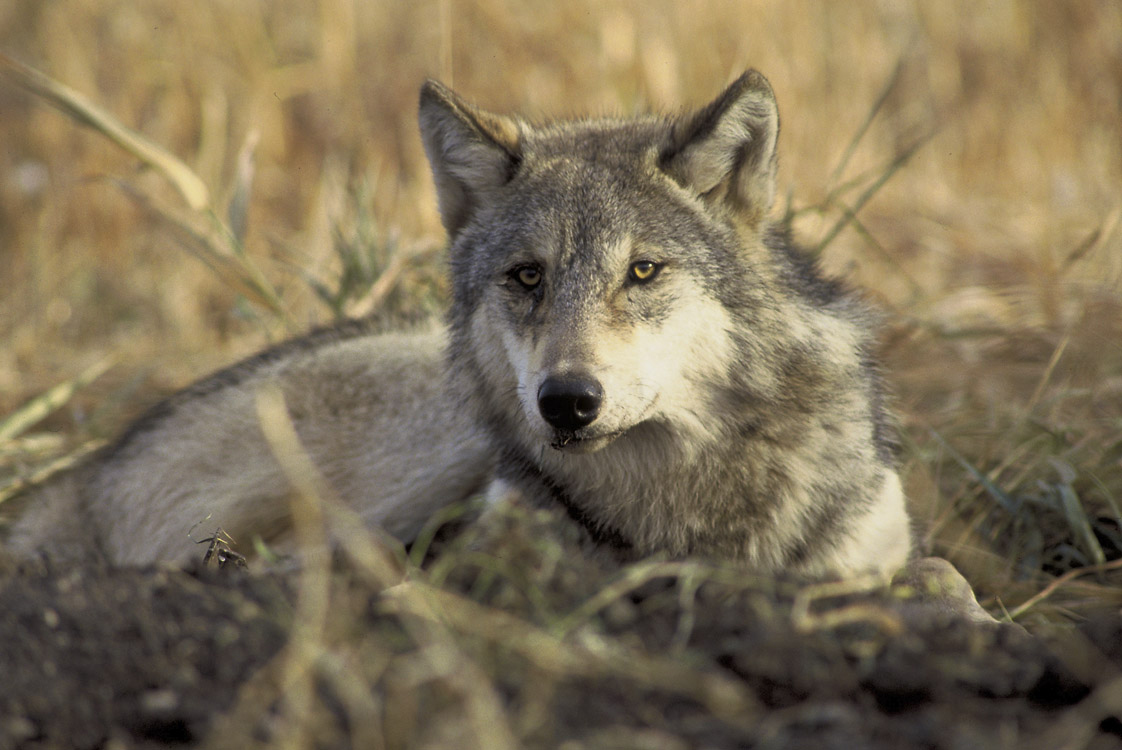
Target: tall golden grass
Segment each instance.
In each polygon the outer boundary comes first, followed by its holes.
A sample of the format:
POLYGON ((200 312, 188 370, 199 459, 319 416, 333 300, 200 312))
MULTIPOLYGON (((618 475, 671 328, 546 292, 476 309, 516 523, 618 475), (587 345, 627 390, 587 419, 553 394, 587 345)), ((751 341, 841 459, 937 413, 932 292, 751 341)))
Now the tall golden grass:
MULTIPOLYGON (((885 356, 902 420, 907 485, 930 550, 953 557, 985 591, 1013 607, 1043 588, 1048 573, 1109 563, 1122 527, 1122 100, 1122 4, 1085 1, 1064 2, 764 3, 425 1, 415 3, 281 0, 273 3, 66 0, 7 4, 0 11, 0 51, 52 78, 183 163, 207 189, 197 206, 148 159, 66 116, 0 69, 0 415, 8 414, 111 357, 116 365, 41 422, 0 444, 0 478, 10 486, 50 458, 112 431, 155 396, 311 323, 385 304, 433 304, 441 289, 438 249, 443 240, 415 123, 417 89, 426 76, 439 77, 487 107, 550 116, 676 108, 705 101, 747 66, 763 70, 777 91, 783 119, 780 177, 785 210, 809 247, 822 245, 821 262, 867 289, 886 312, 885 356), (890 167, 929 134, 930 138, 895 172, 890 167)), ((1068 581, 1036 609, 1078 610, 1109 594, 1092 575, 1068 581)))

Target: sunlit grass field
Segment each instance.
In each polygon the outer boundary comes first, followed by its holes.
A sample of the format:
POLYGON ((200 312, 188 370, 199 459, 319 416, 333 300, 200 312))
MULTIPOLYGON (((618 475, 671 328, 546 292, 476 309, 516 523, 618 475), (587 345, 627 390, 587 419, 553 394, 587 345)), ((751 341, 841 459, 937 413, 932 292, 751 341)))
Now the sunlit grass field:
POLYGON ((417 91, 425 77, 437 77, 488 108, 545 117, 677 109, 707 101, 748 66, 766 73, 782 111, 779 214, 828 269, 863 287, 884 312, 883 356, 902 426, 904 478, 926 552, 948 556, 966 572, 992 611, 1006 610, 1024 622, 1067 620, 1122 601, 1116 562, 1122 552, 1122 5, 1108 2, 725 3, 621 2, 207 2, 65 0, 0 6, 0 52, 64 85, 134 133, 122 148, 100 127, 85 127, 11 63, 0 66, 0 421, 0 498, 103 439, 160 396, 273 341, 339 317, 388 309, 439 310, 444 293, 443 236, 416 126, 417 91), (138 157, 135 143, 151 143, 179 160, 172 168, 138 157))

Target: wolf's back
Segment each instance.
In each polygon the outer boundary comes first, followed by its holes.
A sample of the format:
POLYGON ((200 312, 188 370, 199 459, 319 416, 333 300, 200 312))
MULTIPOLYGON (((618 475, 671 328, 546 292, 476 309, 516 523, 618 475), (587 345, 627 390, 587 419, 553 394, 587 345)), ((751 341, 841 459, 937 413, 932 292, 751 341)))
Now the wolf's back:
POLYGON ((24 515, 13 525, 6 547, 19 556, 41 551, 58 561, 105 559, 114 563, 185 562, 202 554, 195 542, 222 527, 248 552, 254 537, 283 549, 291 537, 294 489, 289 477, 294 467, 278 456, 263 431, 258 399, 264 388, 282 394, 288 419, 303 451, 323 481, 324 501, 339 502, 363 520, 407 542, 436 509, 478 492, 490 472, 491 462, 481 435, 468 418, 454 408, 443 408, 445 332, 437 325, 387 331, 361 324, 347 324, 340 328, 318 331, 275 347, 197 382, 152 408, 111 445, 94 455, 86 464, 31 493, 24 515))

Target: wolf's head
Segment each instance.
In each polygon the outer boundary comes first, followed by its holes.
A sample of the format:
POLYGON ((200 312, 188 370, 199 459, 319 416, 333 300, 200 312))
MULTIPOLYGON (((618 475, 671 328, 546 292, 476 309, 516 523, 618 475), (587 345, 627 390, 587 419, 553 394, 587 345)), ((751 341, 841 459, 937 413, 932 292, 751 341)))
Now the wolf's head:
POLYGON ((660 426, 712 434, 722 388, 739 357, 733 332, 745 311, 766 306, 773 285, 763 243, 775 190, 778 114, 772 90, 763 75, 750 70, 705 107, 675 119, 653 117, 572 121, 540 125, 477 109, 440 84, 429 80, 421 91, 420 122, 425 149, 432 166, 443 221, 450 237, 454 297, 450 316, 452 373, 485 420, 528 445, 578 452, 595 451, 629 432, 660 426))

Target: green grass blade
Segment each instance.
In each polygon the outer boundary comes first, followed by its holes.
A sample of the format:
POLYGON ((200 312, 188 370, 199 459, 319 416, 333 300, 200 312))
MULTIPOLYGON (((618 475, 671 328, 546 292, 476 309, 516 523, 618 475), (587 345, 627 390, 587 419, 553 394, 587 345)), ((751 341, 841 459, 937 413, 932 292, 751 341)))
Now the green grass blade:
POLYGON ((1055 458, 1050 458, 1050 461, 1060 475, 1060 481, 1055 485, 1065 519, 1077 545, 1088 554, 1094 565, 1103 565, 1106 561, 1106 556, 1094 532, 1089 518, 1078 495, 1072 485, 1076 477, 1076 471, 1072 466, 1055 458))
POLYGON ((1016 516, 1020 509, 1020 502, 1014 499, 995 485, 991 480, 956 450, 935 430, 930 430, 930 433, 935 439, 963 469, 967 471, 999 505, 1012 515, 1016 516))

